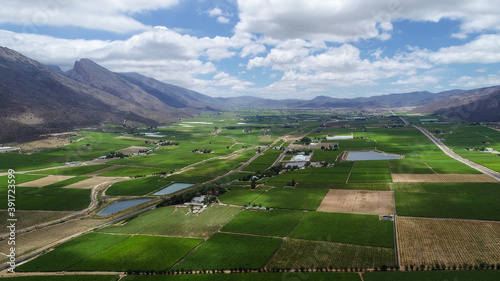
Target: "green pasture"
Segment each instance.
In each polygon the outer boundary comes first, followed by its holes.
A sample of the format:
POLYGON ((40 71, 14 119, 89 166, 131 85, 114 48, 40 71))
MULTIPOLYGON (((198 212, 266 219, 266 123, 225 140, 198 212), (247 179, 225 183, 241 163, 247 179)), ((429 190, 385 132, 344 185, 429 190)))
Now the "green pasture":
POLYGON ((282 242, 282 239, 266 237, 221 233, 217 233, 212 236, 194 252, 189 255, 178 265, 173 269, 182 269, 186 270, 195 269, 235 269, 239 268, 254 269, 260 269, 282 242))
POLYGON ((219 198, 221 202, 226 204, 241 205, 241 206, 248 205, 264 192, 264 190, 258 189, 250 190, 252 189, 246 188, 244 189, 236 189, 230 190, 220 196, 219 197, 219 198))
POLYGON ((336 213, 308 212, 293 231, 290 236, 295 238, 333 242, 368 246, 394 248, 394 241, 393 222, 380 220, 378 216, 374 215, 343 214, 336 213))
POLYGON ((85 165, 83 166, 67 167, 51 169, 39 171, 36 171, 32 172, 33 174, 48 175, 71 175, 78 176, 82 175, 103 169, 109 167, 109 165, 85 165))
POLYGON ((138 196, 148 194, 168 185, 171 182, 167 180, 169 179, 164 179, 159 176, 153 176, 149 177, 146 177, 122 181, 115 183, 106 190, 106 195, 117 196, 138 196))
POLYGON ((206 210, 199 214, 188 213, 190 208, 177 208, 177 210, 165 216, 159 217, 157 221, 146 226, 138 232, 142 234, 174 236, 179 237, 189 237, 204 238, 208 237, 241 211, 241 207, 217 206, 209 206, 206 210))
POLYGON ((396 264, 395 259, 395 250, 388 248, 356 245, 322 241, 307 240, 290 238, 284 244, 273 258, 268 266, 271 268, 290 269, 297 268, 334 268, 339 269, 350 268, 367 269, 376 266, 393 266, 396 264))
POLYGON ((265 207, 270 207, 287 209, 310 210, 316 210, 319 205, 328 191, 328 189, 306 189, 276 188, 272 188, 263 194, 253 202, 257 204, 261 204, 265 207))
POLYGON ((172 207, 163 207, 154 209, 143 213, 135 217, 128 218, 117 223, 113 225, 108 226, 98 230, 99 232, 110 233, 133 234, 137 234, 143 229, 148 226, 156 223, 162 220, 169 215, 174 211, 175 207, 171 206, 172 207))
POLYGON ((82 261, 70 267, 68 270, 75 271, 86 271, 90 270, 103 271, 116 271, 139 270, 147 271, 150 270, 167 270, 204 240, 200 239, 165 237, 136 235, 112 247, 97 253, 82 261))
POLYGON ((430 193, 408 192, 395 192, 396 212, 399 216, 430 217, 437 218, 453 218, 470 219, 493 220, 500 220, 500 206, 498 203, 500 199, 500 195, 480 194, 465 194, 443 193, 430 193))
POLYGON ((53 250, 29 262, 17 267, 15 271, 22 272, 26 272, 33 271, 37 272, 54 271, 63 271, 87 258, 114 246, 130 238, 130 236, 124 235, 112 235, 93 233, 90 233, 80 236, 58 246, 53 250))
POLYGON ((245 210, 241 212, 221 229, 221 231, 264 235, 277 236, 284 236, 288 235, 299 221, 304 214, 305 213, 300 211, 284 210, 256 211, 245 210))

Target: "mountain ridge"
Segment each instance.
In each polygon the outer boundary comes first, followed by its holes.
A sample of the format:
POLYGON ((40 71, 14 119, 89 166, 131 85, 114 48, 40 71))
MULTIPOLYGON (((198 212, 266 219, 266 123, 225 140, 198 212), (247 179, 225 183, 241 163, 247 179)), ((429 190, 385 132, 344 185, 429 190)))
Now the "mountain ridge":
POLYGON ((64 73, 55 65, 46 66, 15 51, 4 47, 0 47, 0 109, 2 113, 0 120, 5 125, 0 135, 0 141, 4 142, 18 139, 35 138, 38 134, 68 130, 78 126, 110 124, 130 126, 153 125, 177 121, 181 118, 190 118, 204 111, 216 111, 231 107, 262 108, 287 108, 291 109, 304 108, 318 109, 325 108, 383 108, 414 107, 418 111, 431 114, 440 114, 463 120, 478 121, 500 121, 500 86, 466 90, 457 89, 436 93, 425 91, 392 94, 380 96, 349 98, 335 98, 327 96, 318 96, 309 100, 296 99, 276 100, 251 96, 229 97, 212 97, 181 87, 165 83, 137 73, 115 73, 88 59, 81 59, 74 64, 74 68, 64 73))

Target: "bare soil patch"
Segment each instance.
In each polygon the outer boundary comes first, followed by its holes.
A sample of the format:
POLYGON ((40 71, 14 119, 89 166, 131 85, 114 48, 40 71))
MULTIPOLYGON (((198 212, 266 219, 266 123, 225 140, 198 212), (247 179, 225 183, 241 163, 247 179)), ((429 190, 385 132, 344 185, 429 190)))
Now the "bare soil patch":
MULTIPOLYGON (((19 257, 30 252, 35 252, 45 247, 53 245, 62 239, 70 237, 74 235, 88 230, 102 223, 102 220, 87 220, 78 219, 40 229, 31 232, 19 234, 16 237, 16 253, 19 257)), ((7 249, 12 246, 7 245, 8 240, 0 241, 0 261, 3 262, 7 259, 3 253, 8 253, 7 249)))
POLYGON ((132 146, 119 150, 118 151, 128 155, 133 155, 131 154, 137 153, 142 150, 142 151, 150 149, 148 148, 150 147, 135 146, 132 146))
POLYGON ((490 264, 497 264, 500 260, 500 222, 494 222, 471 221, 461 220, 433 219, 398 217, 396 222, 397 224, 397 236, 401 266, 413 264, 418 266, 422 264, 426 265, 443 264, 450 266, 454 265, 458 265, 466 263, 474 265, 483 262, 490 264))
POLYGON ((108 182, 115 182, 126 179, 127 178, 121 177, 95 177, 74 183, 64 187, 65 188, 73 188, 86 189, 90 189, 97 185, 102 184, 108 182))
POLYGON ((286 142, 292 142, 296 140, 301 138, 303 136, 301 135, 287 135, 283 137, 283 140, 286 142))
POLYGON ((18 185, 18 186, 25 187, 41 187, 55 183, 74 177, 74 176, 54 175, 49 175, 49 176, 35 180, 19 184, 18 185))
POLYGON ((443 182, 443 180, 436 174, 396 174, 392 173, 391 175, 392 175, 393 182, 407 182, 411 183, 428 182, 443 182))
POLYGON ((497 182, 495 179, 487 175, 483 174, 439 174, 440 177, 446 182, 497 182))
POLYGON ((482 174, 392 174, 393 182, 420 183, 448 182, 497 182, 496 180, 486 175, 482 174))
POLYGON ((392 215, 394 212, 393 198, 392 191, 378 191, 356 190, 344 190, 330 189, 324 198, 317 211, 322 212, 334 212, 347 213, 362 214, 385 215, 392 215))
MULTIPOLYGON (((19 230, 32 226, 60 219, 64 217, 68 216, 74 212, 72 211, 42 211, 38 210, 34 211, 24 210, 17 210, 16 213, 17 222, 16 223, 16 229, 19 230)), ((6 222, 8 218, 8 213, 5 209, 0 212, 0 220, 6 222)), ((8 234, 8 228, 0 228, 0 236, 8 234)))

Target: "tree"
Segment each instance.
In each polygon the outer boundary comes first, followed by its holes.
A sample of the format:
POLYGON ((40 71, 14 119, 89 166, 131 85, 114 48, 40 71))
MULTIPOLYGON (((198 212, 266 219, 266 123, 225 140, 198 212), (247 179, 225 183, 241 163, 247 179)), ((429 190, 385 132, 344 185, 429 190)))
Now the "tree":
POLYGON ((295 179, 292 179, 291 186, 295 187, 296 184, 295 179))
POLYGON ((256 183, 255 178, 252 178, 251 183, 251 189, 255 189, 256 187, 256 183))

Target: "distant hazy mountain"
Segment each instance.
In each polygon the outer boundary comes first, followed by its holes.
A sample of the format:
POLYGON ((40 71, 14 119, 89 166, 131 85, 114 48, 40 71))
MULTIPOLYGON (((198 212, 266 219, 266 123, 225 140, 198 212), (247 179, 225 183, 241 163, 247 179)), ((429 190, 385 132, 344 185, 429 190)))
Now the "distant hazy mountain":
POLYGON ((310 100, 291 99, 283 100, 276 100, 247 96, 224 98, 214 98, 180 87, 164 83, 136 73, 115 73, 88 59, 82 59, 74 63, 74 68, 63 74, 58 66, 46 66, 7 48, 0 47, 0 121, 2 125, 0 132, 0 142, 31 139, 37 138, 38 134, 50 132, 58 132, 81 126, 94 126, 103 124, 154 125, 190 117, 205 110, 218 110, 229 107, 262 108, 364 108, 369 107, 378 108, 417 107, 416 111, 444 115, 467 121, 500 121, 500 86, 465 91, 455 90, 438 93, 417 92, 349 99, 320 96, 310 100))
POLYGON ((446 116, 465 121, 500 121, 500 86, 493 87, 483 88, 465 91, 451 92, 447 92, 434 100, 415 109, 420 112, 432 113, 446 116))

